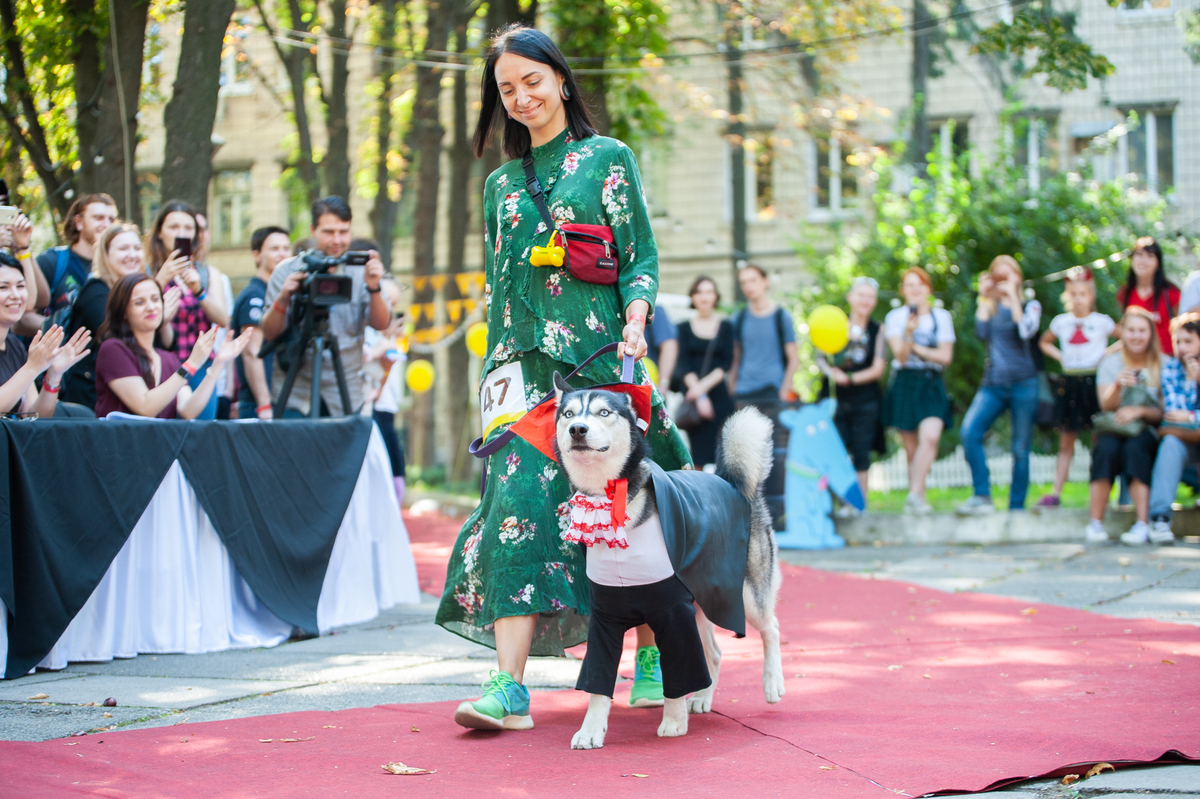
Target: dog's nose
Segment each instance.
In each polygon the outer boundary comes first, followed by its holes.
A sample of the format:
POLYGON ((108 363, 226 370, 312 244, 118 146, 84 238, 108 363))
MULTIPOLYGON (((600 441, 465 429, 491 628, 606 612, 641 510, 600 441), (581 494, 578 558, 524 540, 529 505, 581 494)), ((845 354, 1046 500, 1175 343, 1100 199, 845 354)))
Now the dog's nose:
POLYGON ((581 440, 587 437, 588 429, 588 425, 581 423, 577 423, 570 426, 568 432, 573 440, 581 440))

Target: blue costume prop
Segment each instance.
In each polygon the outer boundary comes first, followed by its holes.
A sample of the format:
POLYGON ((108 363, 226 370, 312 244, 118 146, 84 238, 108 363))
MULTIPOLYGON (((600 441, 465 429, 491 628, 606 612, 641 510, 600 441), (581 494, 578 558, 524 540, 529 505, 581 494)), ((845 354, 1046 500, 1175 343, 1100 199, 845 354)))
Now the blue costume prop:
POLYGON ((786 465, 785 492, 786 532, 775 534, 780 549, 820 549, 845 547, 845 541, 836 533, 831 516, 833 505, 830 489, 846 503, 860 510, 865 509, 865 502, 851 461, 833 422, 835 400, 826 399, 820 402, 780 413, 777 420, 790 431, 786 465))

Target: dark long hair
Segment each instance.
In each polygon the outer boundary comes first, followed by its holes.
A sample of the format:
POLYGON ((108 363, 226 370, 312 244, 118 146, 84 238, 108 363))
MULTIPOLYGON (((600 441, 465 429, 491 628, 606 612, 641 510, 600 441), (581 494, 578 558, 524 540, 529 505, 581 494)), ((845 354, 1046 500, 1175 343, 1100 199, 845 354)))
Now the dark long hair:
POLYGON ((174 212, 186 213, 192 216, 196 232, 194 236, 193 253, 197 255, 197 242, 199 238, 199 224, 196 218, 196 211, 190 204, 182 200, 171 200, 162 204, 156 216, 153 224, 147 236, 147 249, 149 257, 151 271, 156 274, 169 255, 171 250, 161 242, 160 234, 167 216, 174 212))
MULTIPOLYGON (((1148 253, 1155 256, 1157 260, 1157 268, 1153 278, 1154 284, 1153 307, 1157 314, 1161 296, 1169 288, 1178 288, 1166 278, 1161 247, 1153 237, 1145 236, 1138 239, 1135 244, 1135 249, 1142 249, 1148 253)), ((1131 265, 1128 272, 1126 283, 1121 294, 1122 311, 1128 309, 1130 301, 1137 286, 1137 277, 1133 268, 1131 255, 1131 265)))
POLYGON ((475 156, 481 159, 493 133, 503 129, 503 152, 510 158, 523 158, 530 149, 531 141, 529 130, 524 124, 508 117, 504 110, 495 76, 495 64, 502 54, 511 53, 551 67, 563 78, 568 97, 563 101, 568 128, 576 141, 598 135, 566 59, 555 43, 544 33, 519 23, 513 23, 501 29, 494 37, 488 50, 481 86, 481 108, 473 138, 472 145, 475 156))
MULTIPOLYGON (((98 330, 98 337, 101 341, 112 338, 123 342, 133 353, 137 361, 140 373, 149 389, 153 389, 156 385, 149 355, 138 342, 134 336, 127 319, 127 311, 133 292, 137 285, 145 281, 150 281, 158 288, 157 282, 147 274, 139 272, 122 278, 111 288, 106 305, 106 318, 98 330)), ((161 299, 161 287, 159 293, 161 299)))

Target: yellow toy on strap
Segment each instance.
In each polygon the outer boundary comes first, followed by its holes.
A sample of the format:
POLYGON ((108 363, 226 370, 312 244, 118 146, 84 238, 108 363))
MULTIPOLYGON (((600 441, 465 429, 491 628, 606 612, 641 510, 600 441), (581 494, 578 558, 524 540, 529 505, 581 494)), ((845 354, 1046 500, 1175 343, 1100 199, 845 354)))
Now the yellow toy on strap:
POLYGON ((565 248, 554 243, 559 234, 557 229, 552 231, 546 247, 533 246, 530 257, 530 264, 536 267, 545 266, 561 267, 565 260, 565 248))

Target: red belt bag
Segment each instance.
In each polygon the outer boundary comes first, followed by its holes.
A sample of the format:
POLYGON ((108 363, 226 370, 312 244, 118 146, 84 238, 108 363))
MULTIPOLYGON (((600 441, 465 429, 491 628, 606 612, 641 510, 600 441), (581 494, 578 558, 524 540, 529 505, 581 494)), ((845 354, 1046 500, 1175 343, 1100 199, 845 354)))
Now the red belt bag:
POLYGON ((618 279, 619 259, 611 226, 568 223, 570 224, 556 225, 547 208, 544 191, 534 172, 533 158, 530 152, 523 160, 523 166, 526 176, 526 188, 549 232, 558 229, 565 246, 564 264, 572 276, 581 281, 601 285, 615 285, 618 279))
POLYGON ((612 230, 610 226, 571 223, 560 225, 560 233, 566 244, 566 259, 564 264, 572 276, 585 282, 603 285, 616 285, 618 277, 618 258, 612 230))

